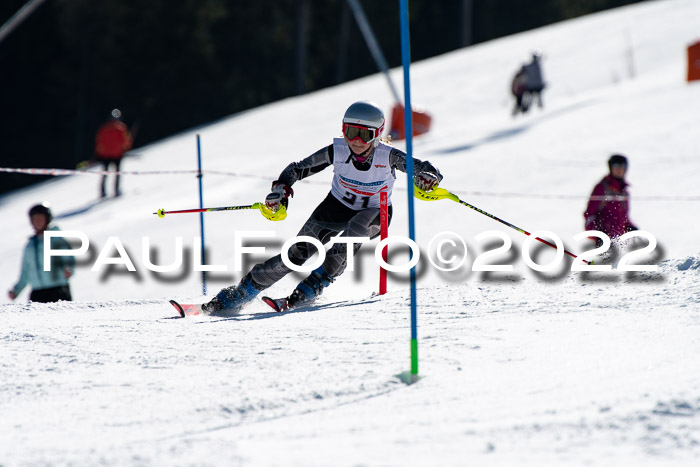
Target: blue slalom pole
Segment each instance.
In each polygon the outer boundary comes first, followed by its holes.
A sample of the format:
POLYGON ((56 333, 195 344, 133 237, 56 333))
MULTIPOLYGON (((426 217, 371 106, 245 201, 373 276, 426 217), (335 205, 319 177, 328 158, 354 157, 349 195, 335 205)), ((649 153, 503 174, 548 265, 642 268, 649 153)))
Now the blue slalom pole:
MULTIPOLYGON (((202 167, 201 148, 200 135, 196 134, 197 148, 198 167, 199 193, 200 209, 203 209, 203 198, 202 167)), ((205 246, 204 221, 203 212, 200 212, 200 227, 201 249, 201 263, 202 265, 206 264, 205 255, 205 246)), ((205 297, 207 293, 206 280, 206 272, 202 270, 202 292, 205 297)))
MULTIPOLYGON (((408 183, 409 238, 415 243, 415 224, 413 184, 414 168, 412 142, 412 113, 410 95, 410 41, 408 0, 399 0, 402 58, 404 81, 404 114, 406 141, 406 171, 408 183)), ((417 331, 417 305, 416 282, 416 266, 410 269, 411 324, 411 360, 410 383, 418 380, 418 354, 417 331)))

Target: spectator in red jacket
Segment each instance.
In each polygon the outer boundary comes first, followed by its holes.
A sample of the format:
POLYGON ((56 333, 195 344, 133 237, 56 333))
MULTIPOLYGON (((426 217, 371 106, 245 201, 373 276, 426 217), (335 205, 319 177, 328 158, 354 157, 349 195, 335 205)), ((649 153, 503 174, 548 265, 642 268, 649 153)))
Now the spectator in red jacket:
MULTIPOLYGON (((95 141, 95 156, 97 161, 102 163, 103 170, 108 171, 110 166, 113 166, 115 171, 120 171, 120 163, 124 153, 132 148, 132 137, 127 127, 121 120, 121 111, 115 108, 111 113, 112 118, 101 126, 97 133, 95 141)), ((101 188, 101 198, 106 197, 106 181, 107 175, 102 175, 101 188)), ((119 179, 118 172, 115 177, 115 196, 120 196, 119 179)))
POLYGON ((627 190, 628 183, 626 182, 625 177, 628 165, 627 158, 622 155, 616 154, 610 157, 608 164, 610 173, 597 184, 592 193, 586 210, 584 214, 586 230, 597 230, 605 233, 612 239, 620 236, 627 232, 638 229, 630 220, 628 216, 629 210, 629 194, 627 190))

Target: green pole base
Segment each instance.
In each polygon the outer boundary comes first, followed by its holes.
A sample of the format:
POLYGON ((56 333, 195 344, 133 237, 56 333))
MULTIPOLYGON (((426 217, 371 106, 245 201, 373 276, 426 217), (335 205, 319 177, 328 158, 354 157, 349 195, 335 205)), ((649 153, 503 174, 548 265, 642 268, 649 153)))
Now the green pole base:
POLYGON ((401 382, 410 385, 418 381, 419 381, 420 377, 418 375, 418 346, 417 339, 411 339, 411 370, 409 371, 403 372, 398 375, 397 376, 401 382))
POLYGON ((421 379, 418 375, 413 373, 409 371, 405 371, 395 376, 403 383, 407 385, 411 385, 411 384, 415 383, 421 379))
POLYGON ((411 339, 411 371, 414 375, 418 375, 418 346, 417 339, 411 339))

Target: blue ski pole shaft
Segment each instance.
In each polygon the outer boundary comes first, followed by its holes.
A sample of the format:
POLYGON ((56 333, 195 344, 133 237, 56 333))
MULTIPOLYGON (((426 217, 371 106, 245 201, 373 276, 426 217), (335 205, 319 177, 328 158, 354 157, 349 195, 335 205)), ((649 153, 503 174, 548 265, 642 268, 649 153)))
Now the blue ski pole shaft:
MULTIPOLYGON (((401 45, 404 76, 404 100, 405 104, 404 111, 407 156, 406 157, 406 170, 409 188, 413 186, 414 165, 412 151, 412 115, 410 93, 410 40, 408 6, 408 0, 400 0, 401 45)), ((410 271, 411 320, 411 375, 418 375, 417 313, 416 274, 415 266, 410 271)), ((412 192, 408 189, 409 233, 409 238, 415 242, 415 228, 414 197, 412 192)))
MULTIPOLYGON (((203 197, 202 168, 201 147, 200 136, 198 133, 196 137, 197 145, 198 168, 199 192, 199 204, 200 210, 203 210, 203 197)), ((201 252, 201 264, 206 264, 205 253, 205 246, 204 223, 203 211, 200 211, 199 217, 200 217, 201 252)), ((203 295, 207 295, 206 276, 206 272, 202 270, 202 291, 203 295)))

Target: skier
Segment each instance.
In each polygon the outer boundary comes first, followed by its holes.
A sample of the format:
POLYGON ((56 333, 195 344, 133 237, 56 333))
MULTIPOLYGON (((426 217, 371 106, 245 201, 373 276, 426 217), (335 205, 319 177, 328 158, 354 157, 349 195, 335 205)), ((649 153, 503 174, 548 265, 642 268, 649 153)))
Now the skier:
POLYGON ((525 65, 523 65, 514 76, 511 83, 511 92, 515 99, 515 105, 512 112, 512 116, 515 118, 519 111, 524 114, 529 110, 529 96, 527 93, 527 74, 525 70, 525 65))
POLYGON ((543 109, 543 103, 541 93, 545 87, 545 83, 542 74, 541 65, 540 65, 542 56, 539 51, 534 51, 532 54, 532 59, 530 63, 526 64, 523 68, 526 75, 526 90, 530 99, 530 103, 534 103, 535 99, 537 99, 538 107, 543 109))
MULTIPOLYGON (((104 171, 108 171, 110 166, 113 166, 115 171, 119 172, 121 160, 126 152, 132 148, 133 141, 132 136, 127 127, 121 120, 122 112, 118 109, 111 110, 111 118, 99 128, 95 140, 95 157, 98 162, 101 162, 104 171)), ((114 196, 117 197, 121 194, 119 185, 120 183, 119 173, 115 174, 114 196)), ((106 181, 107 175, 103 174, 101 182, 101 187, 100 194, 101 198, 106 198, 106 181)))
MULTIPOLYGON (((395 169, 406 172, 406 154, 380 141, 385 122, 383 111, 371 102, 354 102, 346 111, 342 123, 343 138, 334 138, 333 143, 298 162, 289 164, 272 184, 271 192, 264 201, 269 209, 276 211, 282 206, 288 206, 289 197, 293 197, 292 184, 332 166, 334 173, 330 192, 314 211, 299 232, 298 236, 310 236, 326 244, 333 236, 366 237, 375 238, 380 232, 380 217, 379 200, 381 191, 388 192, 389 220, 392 214, 391 193, 395 178, 395 169)), ((260 292, 280 280, 291 271, 283 262, 279 254, 256 266, 242 278, 238 285, 224 288, 210 301, 202 305, 202 310, 208 313, 222 311, 235 311, 254 299, 260 292)), ((299 283, 291 295, 276 305, 266 302, 281 311, 314 299, 345 270, 347 257, 347 244, 337 243, 330 248, 322 265, 299 283)), ((429 163, 414 159, 415 185, 425 191, 432 191, 443 178, 439 171, 429 163)), ((288 250, 290 262, 300 266, 316 252, 311 243, 298 242, 288 250)), ((359 250, 360 244, 353 244, 354 251, 359 250)))
MULTIPOLYGON (((45 202, 34 206, 29 210, 30 220, 36 234, 30 238, 25 248, 23 258, 20 278, 16 284, 8 293, 11 300, 15 299, 28 284, 33 288, 29 300, 36 302, 55 302, 61 300, 72 301, 68 279, 72 276, 75 263, 75 256, 52 256, 50 271, 44 271, 44 232, 48 230, 55 231, 60 229, 51 225, 52 215, 50 208, 45 202)), ((51 249, 72 249, 66 240, 60 237, 51 238, 51 249)))
MULTIPOLYGON (((613 154, 608 161, 609 173, 595 186, 584 214, 586 230, 597 230, 603 232, 612 239, 620 236, 627 232, 638 229, 630 220, 628 216, 629 210, 629 194, 627 190, 628 184, 625 179, 628 163, 627 158, 619 154, 613 154)), ((602 240, 596 238, 596 246, 602 245, 602 240)))

